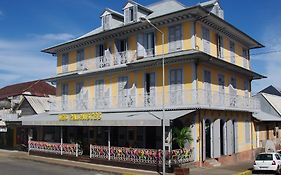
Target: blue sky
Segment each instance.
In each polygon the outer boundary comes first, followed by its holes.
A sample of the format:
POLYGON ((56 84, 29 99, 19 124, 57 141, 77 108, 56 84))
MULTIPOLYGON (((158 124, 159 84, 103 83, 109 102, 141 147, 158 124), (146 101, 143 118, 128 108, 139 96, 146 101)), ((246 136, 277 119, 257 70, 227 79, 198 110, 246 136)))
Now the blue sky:
MULTIPOLYGON (((121 12, 122 7, 128 1, 124 0, 115 1, 111 0, 96 1, 98 0, 50 0, 46 1, 28 0, 10 0, 8 1, 0 1, 0 87, 15 83, 36 79, 49 77, 55 74, 56 58, 44 53, 41 53, 40 50, 47 47, 79 36, 99 26, 100 24, 100 15, 105 8, 108 7, 121 12)), ((221 0, 221 4, 225 12, 225 19, 232 24, 248 34, 266 46, 264 49, 253 50, 252 53, 260 53, 273 50, 281 50, 281 10, 281 1, 277 0, 237 0, 233 1, 225 0, 221 0)), ((255 71, 267 76, 267 79, 253 82, 253 91, 257 92, 268 85, 271 84, 281 88, 280 78, 281 72, 279 65, 281 65, 281 52, 256 56, 252 56, 252 67, 255 71)), ((188 6, 194 5, 200 2, 205 2, 201 0, 178 0, 188 6)), ((146 5, 159 1, 157 0, 136 0, 141 4, 146 5)))

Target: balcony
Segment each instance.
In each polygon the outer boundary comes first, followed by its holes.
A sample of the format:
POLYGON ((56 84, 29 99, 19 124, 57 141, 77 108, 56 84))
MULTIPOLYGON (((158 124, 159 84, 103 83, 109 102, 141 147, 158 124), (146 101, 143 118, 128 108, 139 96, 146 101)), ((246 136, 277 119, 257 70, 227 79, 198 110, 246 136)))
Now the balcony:
MULTIPOLYGON (((99 112, 108 111, 123 111, 158 110, 162 110, 162 92, 146 94, 127 93, 127 95, 121 96, 111 96, 104 94, 100 94, 100 96, 96 98, 88 99, 84 99, 79 101, 75 100, 71 100, 59 98, 60 97, 55 98, 51 104, 50 111, 52 113, 61 113, 82 112, 101 111, 99 112)), ((246 97, 237 95, 233 95, 214 91, 208 91, 200 89, 198 90, 192 90, 170 91, 165 94, 165 107, 167 110, 178 109, 193 109, 197 108, 219 110, 247 111, 253 112, 259 110, 260 106, 259 101, 253 97, 246 97)))
POLYGON ((104 55, 99 57, 91 58, 84 60, 85 63, 83 67, 83 70, 95 70, 103 68, 107 68, 114 67, 122 65, 124 65, 135 60, 136 60, 137 54, 135 50, 131 51, 118 52, 113 54, 108 51, 106 51, 104 55))

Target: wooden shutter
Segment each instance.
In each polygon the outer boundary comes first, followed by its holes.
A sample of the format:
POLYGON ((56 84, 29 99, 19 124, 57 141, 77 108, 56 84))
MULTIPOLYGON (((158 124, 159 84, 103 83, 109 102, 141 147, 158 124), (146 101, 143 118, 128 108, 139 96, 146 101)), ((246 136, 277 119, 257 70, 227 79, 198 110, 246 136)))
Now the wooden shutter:
POLYGON ((228 119, 226 128, 227 132, 227 154, 229 155, 233 154, 234 150, 233 149, 234 145, 233 144, 234 138, 233 129, 234 131, 233 127, 233 123, 232 120, 229 120, 228 119))
POLYGON ((176 50, 176 46, 175 37, 176 37, 175 34, 175 27, 170 27, 169 30, 169 50, 170 52, 174 52, 176 50))
POLYGON ((206 130, 205 123, 205 119, 203 119, 202 122, 202 160, 205 161, 206 159, 206 130))
POLYGON ((182 26, 181 25, 177 25, 175 28, 175 41, 176 49, 175 47, 176 51, 178 51, 182 49, 182 26))
POLYGON ((126 24, 130 22, 130 18, 129 14, 130 16, 129 9, 130 8, 128 8, 124 10, 124 12, 125 18, 124 16, 125 24, 126 24))
POLYGON ((137 48, 137 53, 139 58, 145 57, 145 53, 144 40, 144 34, 143 33, 139 33, 138 35, 137 48))
POLYGON ((220 128, 220 119, 218 119, 214 121, 213 128, 213 157, 216 158, 220 157, 221 155, 221 144, 220 131, 221 133, 220 128))
POLYGON ((210 33, 209 29, 206 29, 208 28, 202 26, 202 30, 203 42, 203 46, 204 52, 205 52, 209 54, 210 54, 210 33))
POLYGON ((133 13, 134 19, 132 20, 136 22, 137 20, 138 22, 138 7, 139 6, 135 5, 133 7, 133 13))
POLYGON ((232 41, 230 41, 230 51, 231 63, 235 64, 235 43, 232 41))

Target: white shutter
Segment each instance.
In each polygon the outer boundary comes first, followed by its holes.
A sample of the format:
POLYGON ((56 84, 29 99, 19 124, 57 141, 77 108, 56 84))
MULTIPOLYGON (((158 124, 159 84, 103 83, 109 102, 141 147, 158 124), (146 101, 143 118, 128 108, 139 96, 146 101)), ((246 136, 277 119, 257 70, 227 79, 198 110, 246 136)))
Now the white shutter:
POLYGON ((210 54, 210 33, 209 29, 206 29, 208 28, 202 26, 202 30, 203 42, 203 48, 204 52, 205 52, 209 54, 210 54))
POLYGON ((203 119, 202 122, 202 137, 203 135, 202 140, 202 152, 203 156, 202 154, 202 160, 205 161, 206 159, 206 132, 205 119, 203 119))
POLYGON ((233 128, 233 124, 232 120, 228 120, 227 123, 226 129, 227 131, 227 135, 226 133, 227 137, 227 154, 229 155, 233 154, 234 150, 233 149, 234 145, 233 144, 234 139, 233 128))
POLYGON ((234 134, 234 145, 233 145, 235 153, 239 152, 238 151, 238 122, 237 121, 233 121, 234 132, 233 130, 234 134))
POLYGON ((141 58, 146 56, 145 52, 144 41, 144 34, 143 33, 139 33, 138 36, 137 49, 138 57, 141 58))
POLYGON ((235 64, 235 43, 232 41, 230 41, 230 51, 231 63, 235 64))
POLYGON ((175 27, 170 27, 169 30, 169 52, 174 52, 176 49, 175 36, 176 38, 175 33, 175 27))
POLYGON ((220 119, 218 119, 214 121, 213 128, 213 157, 216 158, 220 157, 221 153, 221 145, 220 141, 221 143, 220 132, 221 132, 220 129, 220 119))
POLYGON ((124 10, 124 15, 125 17, 124 18, 125 22, 124 20, 125 24, 126 24, 130 22, 130 18, 129 14, 130 16, 129 9, 130 8, 128 8, 124 10))
POLYGON ((139 6, 135 5, 133 7, 133 17, 134 17, 133 21, 136 21, 134 22, 138 21, 138 7, 139 6))
POLYGON ((182 29, 181 25, 177 25, 175 28, 175 36, 176 40, 175 38, 176 42, 175 40, 176 44, 176 51, 178 51, 182 49, 182 29))

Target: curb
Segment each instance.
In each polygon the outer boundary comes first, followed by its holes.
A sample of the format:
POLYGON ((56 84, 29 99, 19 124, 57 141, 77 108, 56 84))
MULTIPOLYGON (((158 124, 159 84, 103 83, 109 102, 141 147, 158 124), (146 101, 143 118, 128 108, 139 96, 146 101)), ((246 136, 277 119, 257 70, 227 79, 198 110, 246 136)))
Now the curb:
POLYGON ((252 171, 248 170, 243 172, 232 174, 235 175, 252 175, 252 171))

